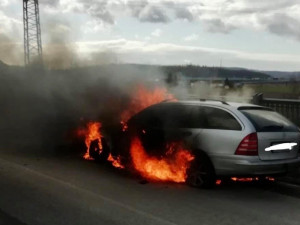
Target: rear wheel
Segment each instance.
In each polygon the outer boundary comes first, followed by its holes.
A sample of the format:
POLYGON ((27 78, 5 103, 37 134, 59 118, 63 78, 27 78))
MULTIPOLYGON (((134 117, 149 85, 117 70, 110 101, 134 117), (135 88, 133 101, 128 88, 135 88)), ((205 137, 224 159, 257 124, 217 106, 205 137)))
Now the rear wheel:
POLYGON ((105 139, 103 138, 101 138, 102 149, 99 148, 99 140, 97 139, 91 142, 89 150, 89 154, 95 161, 102 162, 106 161, 108 157, 110 152, 109 147, 105 139))
POLYGON ((187 172, 187 179, 186 183, 191 186, 193 187, 202 188, 211 188, 215 186, 216 178, 214 168, 209 158, 204 154, 200 154, 193 160, 189 169, 187 172))

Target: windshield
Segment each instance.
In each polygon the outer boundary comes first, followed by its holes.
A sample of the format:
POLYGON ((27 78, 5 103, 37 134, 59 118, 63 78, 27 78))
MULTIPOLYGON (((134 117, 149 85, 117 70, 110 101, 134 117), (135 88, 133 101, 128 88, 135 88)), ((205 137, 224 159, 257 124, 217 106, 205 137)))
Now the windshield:
POLYGON ((263 109, 249 109, 245 110, 240 110, 252 123, 258 132, 297 132, 298 130, 296 126, 291 122, 287 119, 278 113, 277 112, 263 109))

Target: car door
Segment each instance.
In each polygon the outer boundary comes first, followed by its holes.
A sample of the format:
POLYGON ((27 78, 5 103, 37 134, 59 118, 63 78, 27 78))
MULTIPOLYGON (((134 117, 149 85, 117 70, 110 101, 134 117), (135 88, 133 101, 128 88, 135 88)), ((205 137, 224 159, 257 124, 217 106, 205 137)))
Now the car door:
POLYGON ((135 120, 136 133, 141 140, 147 152, 154 155, 160 155, 167 150, 166 145, 173 143, 183 143, 189 148, 194 148, 194 141, 200 133, 203 121, 200 112, 200 107, 196 105, 191 105, 179 103, 165 103, 151 108, 146 110, 139 115, 135 120))
MULTIPOLYGON (((159 136, 161 138, 157 139, 161 142, 156 146, 160 147, 160 150, 164 151, 168 150, 167 145, 175 143, 179 143, 182 144, 189 149, 194 149, 197 138, 201 132, 202 128, 203 119, 201 116, 201 109, 198 105, 182 103, 178 102, 168 103, 162 105, 156 112, 160 120, 160 126, 156 126, 155 128, 150 128, 149 132, 154 134, 150 135, 150 138, 155 135, 155 137, 159 136)), ((153 122, 148 125, 153 126, 153 122)))
POLYGON ((192 139, 201 132, 202 122, 200 107, 196 105, 183 104, 177 103, 179 104, 170 104, 168 108, 165 110, 164 119, 165 122, 163 127, 165 135, 165 139, 169 142, 178 142, 182 141, 190 145, 191 145, 193 141, 192 139))
POLYGON ((164 147, 165 139, 164 128, 163 130, 164 122, 163 120, 164 116, 164 108, 160 105, 155 105, 144 110, 138 114, 130 121, 129 126, 131 130, 131 135, 138 137, 141 141, 143 145, 147 152, 154 155, 162 151, 164 147))

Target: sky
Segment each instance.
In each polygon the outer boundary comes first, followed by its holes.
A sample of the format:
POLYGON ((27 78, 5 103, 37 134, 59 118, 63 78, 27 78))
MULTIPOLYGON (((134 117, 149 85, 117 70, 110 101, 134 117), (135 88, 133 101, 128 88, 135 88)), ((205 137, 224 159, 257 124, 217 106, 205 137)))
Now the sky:
MULTIPOLYGON (((208 66, 239 67, 262 70, 300 71, 300 0, 175 0, 39 0, 43 46, 45 55, 57 48, 62 49, 74 58, 95 63, 107 60, 116 63, 129 63, 171 65, 177 64, 184 65, 188 64, 208 66)), ((23 20, 22 2, 18 0, 0 0, 0 52, 7 52, 7 45, 12 46, 13 52, 0 55, 0 60, 10 64, 23 64, 23 20)))

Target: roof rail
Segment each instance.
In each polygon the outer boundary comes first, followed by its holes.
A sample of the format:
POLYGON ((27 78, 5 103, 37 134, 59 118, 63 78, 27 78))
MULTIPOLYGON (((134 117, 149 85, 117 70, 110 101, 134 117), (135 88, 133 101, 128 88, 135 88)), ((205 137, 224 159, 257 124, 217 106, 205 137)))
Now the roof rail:
POLYGON ((225 105, 229 105, 226 101, 213 99, 200 99, 200 101, 216 101, 220 102, 225 105))

